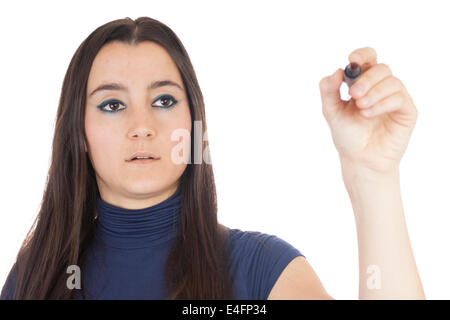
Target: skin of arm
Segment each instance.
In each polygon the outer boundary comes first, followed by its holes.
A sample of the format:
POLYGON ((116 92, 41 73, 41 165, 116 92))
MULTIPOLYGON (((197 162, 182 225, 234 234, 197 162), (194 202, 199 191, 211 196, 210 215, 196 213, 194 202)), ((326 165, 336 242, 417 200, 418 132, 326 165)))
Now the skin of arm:
POLYGON ((359 260, 359 299, 426 299, 414 258, 405 220, 401 196, 399 168, 390 173, 382 174, 373 173, 346 162, 342 159, 341 164, 343 180, 353 207, 357 232, 359 260))
MULTIPOLYGON (((330 128, 334 144, 338 152, 341 164, 342 176, 353 208, 357 231, 359 259, 359 299, 426 299, 415 262, 407 230, 403 209, 400 187, 399 166, 418 117, 418 112, 412 99, 402 81, 392 74, 390 67, 383 63, 378 63, 376 51, 369 46, 354 50, 349 56, 349 61, 361 65, 362 73, 350 87, 349 92, 353 99, 346 101, 341 99, 339 90, 344 79, 344 71, 340 68, 330 75, 321 79, 319 85, 322 102, 322 112, 330 128)), ((319 279, 305 259, 295 258, 282 272, 269 297, 276 299, 333 299, 326 292, 319 279)))
MULTIPOLYGON (((425 299, 425 295, 415 262, 407 230, 403 209, 400 188, 399 169, 383 175, 374 173, 341 160, 342 176, 353 208, 358 238, 359 266, 359 300, 425 299)), ((304 257, 298 257, 292 260, 283 271, 268 296, 268 300, 334 300, 328 293, 312 267, 304 257)))

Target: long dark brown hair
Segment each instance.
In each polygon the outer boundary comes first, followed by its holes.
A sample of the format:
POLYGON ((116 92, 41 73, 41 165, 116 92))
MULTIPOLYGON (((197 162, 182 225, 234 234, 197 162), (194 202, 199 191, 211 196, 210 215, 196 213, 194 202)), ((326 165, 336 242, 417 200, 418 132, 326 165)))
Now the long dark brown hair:
MULTIPOLYGON (((186 89, 192 121, 201 121, 204 134, 207 130, 203 97, 190 59, 182 43, 171 29, 157 20, 147 17, 140 17, 135 20, 127 17, 109 22, 97 28, 82 42, 72 58, 64 78, 57 114, 52 149, 51 163, 39 212, 20 249, 13 267, 17 275, 14 288, 4 288, 14 290, 14 299, 72 299, 74 291, 67 288, 67 266, 76 264, 83 270, 86 251, 93 238, 96 221, 96 203, 99 193, 93 167, 83 145, 86 140, 84 124, 87 81, 93 61, 102 46, 112 41, 118 41, 130 45, 136 45, 144 41, 154 41, 166 49, 177 66, 186 89)), ((168 258, 164 276, 167 292, 167 299, 233 299, 233 287, 228 268, 229 258, 227 228, 218 223, 216 192, 212 166, 209 161, 198 164, 193 164, 191 151, 191 159, 179 180, 182 193, 179 236, 174 243, 168 258)), ((202 139, 202 150, 209 150, 208 141, 202 139)), ((191 133, 191 147, 195 143, 191 133)))

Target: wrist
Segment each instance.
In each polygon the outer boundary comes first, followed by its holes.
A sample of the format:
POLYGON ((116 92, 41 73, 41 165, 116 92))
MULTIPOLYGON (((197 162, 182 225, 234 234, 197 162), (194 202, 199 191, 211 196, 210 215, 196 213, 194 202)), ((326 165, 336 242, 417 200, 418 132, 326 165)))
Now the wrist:
POLYGON ((369 221, 370 217, 379 217, 388 215, 392 216, 396 213, 403 212, 398 208, 401 204, 401 199, 399 169, 385 172, 384 173, 376 172, 365 167, 353 166, 344 163, 342 174, 345 187, 352 205, 353 211, 357 220, 357 224, 360 225, 362 221, 369 221))
POLYGON ((400 183, 399 168, 397 167, 387 171, 379 172, 351 162, 342 161, 341 164, 343 181, 352 203, 362 203, 367 202, 367 199, 377 199, 382 201, 383 197, 387 196, 386 193, 392 193, 395 188, 395 190, 400 187, 400 183))
POLYGON ((344 158, 340 158, 342 176, 345 183, 349 183, 355 181, 364 181, 368 182, 372 181, 377 183, 386 180, 390 181, 394 178, 399 178, 399 165, 393 165, 390 167, 382 169, 384 170, 373 169, 367 166, 361 165, 361 164, 344 158))

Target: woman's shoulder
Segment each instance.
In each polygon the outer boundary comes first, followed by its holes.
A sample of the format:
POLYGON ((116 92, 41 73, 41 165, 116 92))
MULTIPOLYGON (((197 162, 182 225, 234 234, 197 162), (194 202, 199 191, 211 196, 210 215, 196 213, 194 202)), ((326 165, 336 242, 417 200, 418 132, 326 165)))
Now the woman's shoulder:
POLYGON ((230 253, 233 262, 246 265, 249 269, 257 265, 260 265, 269 269, 279 267, 283 264, 290 261, 297 256, 302 256, 306 258, 302 252, 295 246, 291 243, 287 241, 281 236, 270 233, 252 230, 243 230, 239 228, 228 228, 229 233, 230 253))
POLYGON ((299 249, 279 236, 269 233, 251 230, 244 230, 237 228, 229 228, 230 249, 230 254, 232 270, 242 274, 251 297, 258 300, 267 298, 271 290, 281 273, 292 260, 299 256, 305 257, 299 249))
POLYGON ((264 251, 269 254, 275 254, 286 250, 299 252, 298 253, 303 256, 301 252, 290 243, 280 236, 270 233, 252 230, 243 230, 239 228, 228 228, 229 232, 229 236, 230 242, 232 249, 245 251, 252 250, 256 248, 260 250, 264 251))

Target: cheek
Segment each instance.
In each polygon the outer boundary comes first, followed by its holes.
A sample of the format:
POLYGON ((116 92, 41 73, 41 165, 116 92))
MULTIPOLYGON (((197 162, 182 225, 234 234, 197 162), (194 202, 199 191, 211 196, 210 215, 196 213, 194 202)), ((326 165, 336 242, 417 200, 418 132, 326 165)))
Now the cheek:
POLYGON ((170 165, 178 167, 182 169, 186 167, 187 163, 178 163, 183 157, 186 151, 186 157, 189 157, 189 153, 192 146, 190 145, 191 141, 191 127, 190 118, 184 116, 178 118, 171 122, 169 126, 164 130, 164 138, 165 142, 164 145, 168 147, 164 150, 164 154, 165 153, 170 165), (174 161, 171 157, 175 157, 174 161))
POLYGON ((90 125, 88 121, 86 124, 86 136, 88 141, 89 147, 89 151, 92 163, 96 169, 101 169, 102 167, 110 165, 112 162, 107 160, 119 156, 114 153, 117 152, 117 140, 114 132, 114 128, 106 126, 90 125))
POLYGON ((94 130, 93 129, 91 136, 91 142, 97 152, 106 153, 111 153, 108 151, 113 150, 114 146, 117 146, 117 144, 113 142, 115 141, 113 138, 114 134, 114 130, 109 131, 106 129, 102 128, 98 128, 94 130))

